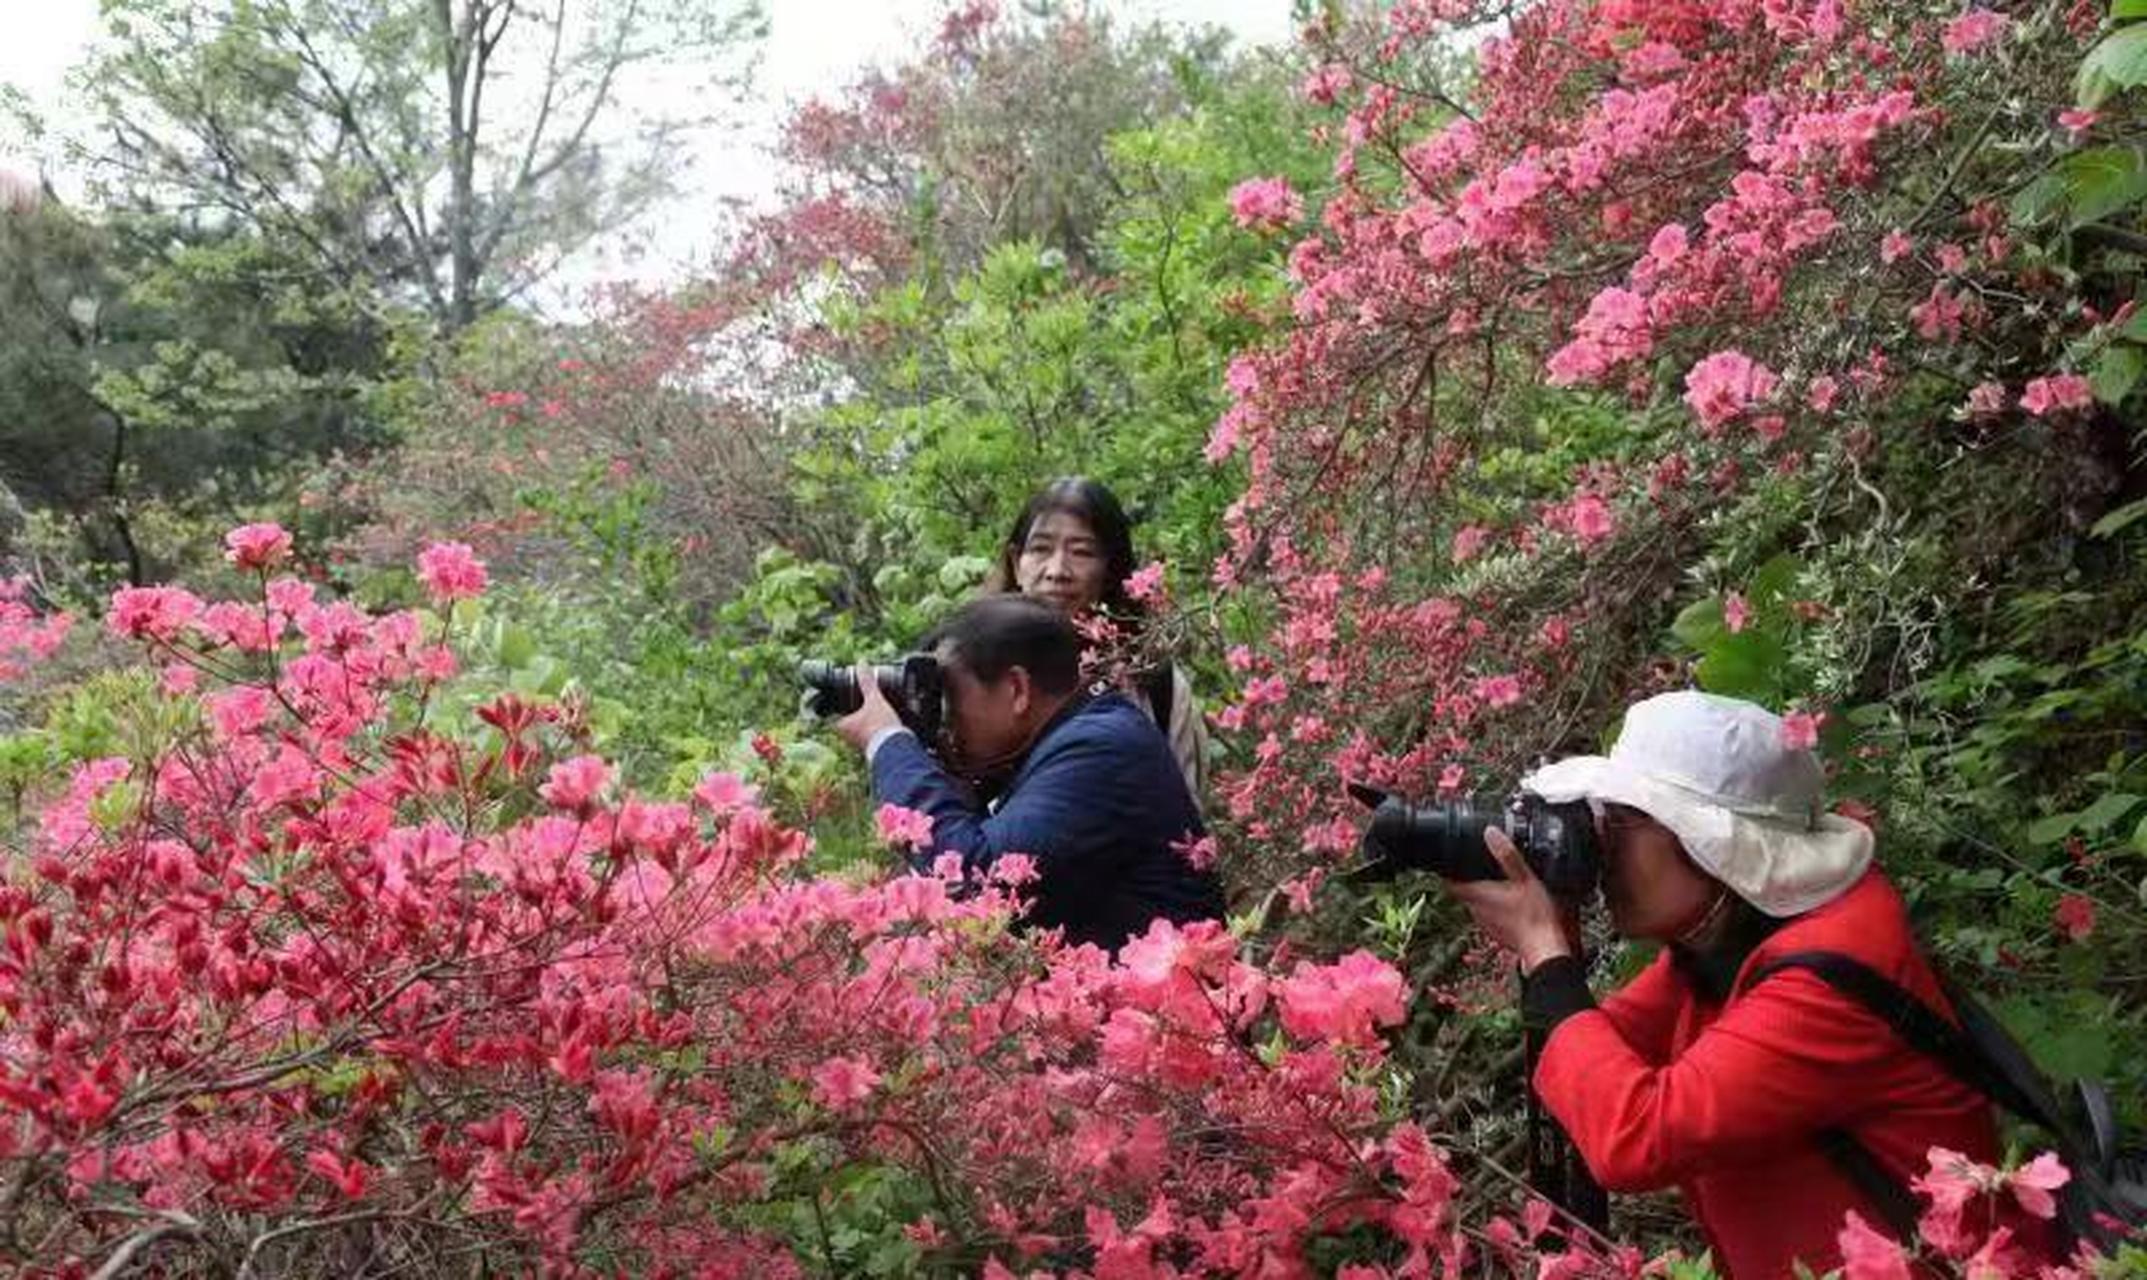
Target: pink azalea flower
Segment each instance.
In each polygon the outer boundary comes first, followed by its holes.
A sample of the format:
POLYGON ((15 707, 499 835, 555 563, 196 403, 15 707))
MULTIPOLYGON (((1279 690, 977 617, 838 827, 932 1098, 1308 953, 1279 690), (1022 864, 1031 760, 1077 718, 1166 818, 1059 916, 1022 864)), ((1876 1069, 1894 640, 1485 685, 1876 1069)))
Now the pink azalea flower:
POLYGON ((2102 114, 2097 111, 2074 108, 2061 111, 2057 117, 2057 125, 2068 133, 2070 141, 2077 142, 2102 119, 2102 114))
POLYGON ((1964 1257, 1975 1241, 1961 1221, 1971 1201, 1996 1187, 1997 1172, 1973 1161, 1960 1153, 1935 1146, 1928 1153, 1929 1170, 1912 1181, 1913 1189, 1932 1201, 1919 1226, 1923 1237, 1949 1256, 1964 1257))
POLYGON ((1816 747, 1820 730, 1826 719, 1825 712, 1794 711, 1787 714, 1782 718, 1781 737, 1783 745, 1790 750, 1810 750, 1816 747))
POLYGON ((1941 286, 1934 286, 1926 300, 1912 308, 1910 313, 1919 335, 1928 341, 1949 343, 1957 340, 1962 332, 1965 303, 1941 286))
POLYGON ((1967 403, 1967 410, 1972 416, 1985 417, 1998 415, 2005 410, 2007 403, 2007 394, 2003 385, 1994 381, 1984 381, 1971 390, 1967 403))
POLYGON ((113 593, 106 626, 113 634, 129 638, 171 641, 201 616, 203 603, 191 593, 177 587, 124 587, 113 593))
POLYGON ((1255 230, 1277 230, 1302 218, 1304 213, 1303 200, 1291 187, 1287 179, 1280 177, 1247 179, 1234 187, 1228 196, 1233 216, 1240 227, 1255 230))
POLYGON ((1290 1035, 1303 1039, 1325 1039, 1347 1044, 1368 1044, 1375 1038, 1377 1027, 1398 1025, 1406 1015, 1407 985, 1398 971, 1369 952, 1358 949, 1329 966, 1300 962, 1290 976, 1275 986, 1282 1026, 1290 1035))
POLYGON ((1195 869, 1204 870, 1214 866, 1218 850, 1214 835, 1205 835, 1197 839, 1187 838, 1174 843, 1171 847, 1195 869))
POLYGON ((694 787, 693 795, 715 814, 723 815, 755 803, 760 795, 758 787, 745 781, 735 773, 725 771, 711 772, 694 787))
POLYGON ((2078 893, 2067 893, 2060 898, 2052 914, 2055 926, 2071 943, 2085 942, 2093 933, 2096 923, 2096 909, 2092 899, 2078 893))
POLYGON ((883 1079, 869 1064, 855 1057, 838 1055, 823 1061, 811 1073, 813 1098, 821 1105, 835 1111, 846 1111, 866 1099, 883 1079))
POLYGON ((593 755, 582 755, 554 764, 549 771, 547 782, 539 788, 539 795, 556 808, 579 811, 592 807, 611 779, 611 769, 601 758, 593 755))
POLYGON ((2092 389, 2088 379, 2081 375, 2068 373, 2051 375, 2031 380, 2024 389, 2020 398, 2021 408, 2038 417, 2049 417, 2063 412, 2088 409, 2093 403, 2092 389))
POLYGON ((420 578, 435 602, 442 603, 479 596, 487 585, 486 568, 468 545, 458 542, 446 542, 429 545, 418 556, 417 569, 420 578))
POLYGON ((1492 707, 1505 707, 1520 701, 1523 693, 1520 680, 1514 675, 1506 674, 1481 679, 1475 685, 1475 697, 1492 707))
POLYGON ((1700 360, 1687 375, 1685 401, 1699 419, 1703 427, 1711 431, 1719 428, 1774 392, 1778 379, 1773 371, 1737 350, 1716 351, 1700 360))
POLYGON ((1126 577, 1124 586, 1127 597, 1135 601, 1147 603, 1161 602, 1165 591, 1164 576, 1164 565, 1160 562, 1152 562, 1126 577))
POLYGON ((2005 15, 1987 9, 1977 8, 1962 13, 1948 24, 1941 36, 1941 43, 1946 52, 1957 55, 1971 53, 1990 43, 2004 32, 2010 21, 2005 15))
POLYGON ((1457 531, 1452 541, 1451 556, 1456 565, 1468 562, 1480 553, 1490 536, 1490 531, 1483 526, 1469 525, 1457 531))
POLYGON ((1573 532, 1584 546, 1592 546, 1609 537, 1615 530, 1615 519, 1607 503, 1600 497, 1593 495, 1583 495, 1574 499, 1567 511, 1573 532))
POLYGON ((1723 613, 1726 627, 1732 634, 1741 633, 1750 623, 1750 607, 1741 593, 1731 592, 1724 598, 1723 613))
POLYGON ((276 523, 253 523, 231 530, 225 537, 225 559, 240 568, 258 570, 269 568, 284 561, 292 550, 291 534, 276 523))
POLYGON ((2072 1180, 2070 1172, 2056 1153, 2046 1152, 2009 1175, 2009 1184, 2015 1198, 2025 1211, 2036 1218, 2047 1220, 2055 1218, 2057 1205, 2052 1194, 2072 1180))
POLYGON ((1889 231, 1882 239, 1880 246, 1880 259, 1883 264, 1891 264, 1909 255, 1914 249, 1914 240, 1899 229, 1889 231))
POLYGON ((1352 74, 1346 65, 1330 62, 1307 75, 1300 85, 1300 92, 1307 100, 1324 105, 1330 105, 1334 103, 1339 93, 1348 88, 1352 82, 1352 74))
POLYGON ((353 1159, 347 1160, 336 1153, 325 1149, 315 1149, 306 1156, 305 1166, 318 1176, 334 1185, 344 1197, 353 1200, 362 1199, 368 1186, 370 1169, 363 1161, 353 1159))
POLYGON ((1874 1229, 1856 1212, 1850 1211, 1837 1238, 1843 1259, 1845 1280, 1911 1280, 1912 1273, 1902 1246, 1891 1237, 1874 1229))
POLYGON ((890 803, 881 805, 875 815, 876 832, 880 840, 891 847, 921 850, 930 847, 934 838, 934 825, 931 815, 890 803))
POLYGON ((1838 398, 1839 392, 1839 383, 1832 377, 1823 375, 1812 380, 1807 389, 1806 404, 1813 412, 1823 414, 1831 412, 1838 398))

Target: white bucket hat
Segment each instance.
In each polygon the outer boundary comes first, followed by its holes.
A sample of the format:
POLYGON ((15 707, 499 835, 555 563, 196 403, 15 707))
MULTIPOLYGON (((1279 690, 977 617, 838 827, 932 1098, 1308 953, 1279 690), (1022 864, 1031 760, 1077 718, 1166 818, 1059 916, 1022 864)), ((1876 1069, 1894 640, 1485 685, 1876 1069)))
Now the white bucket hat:
POLYGON ((1823 810, 1823 771, 1814 753, 1785 745, 1781 718, 1752 703, 1694 691, 1679 691, 1651 697, 1629 708, 1609 757, 1577 756, 1545 766, 1522 780, 1521 787, 1557 804, 1584 799, 1621 804, 1642 811, 1676 835, 1695 862, 1747 902, 1769 916, 1786 917, 1806 912, 1839 896, 1859 880, 1871 861, 1874 839, 1868 826, 1823 810))

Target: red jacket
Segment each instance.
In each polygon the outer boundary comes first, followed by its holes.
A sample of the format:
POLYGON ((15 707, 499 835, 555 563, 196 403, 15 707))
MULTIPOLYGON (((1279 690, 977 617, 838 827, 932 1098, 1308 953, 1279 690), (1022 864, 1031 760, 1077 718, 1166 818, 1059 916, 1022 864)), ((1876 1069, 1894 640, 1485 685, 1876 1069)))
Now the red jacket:
POLYGON ((1541 1053, 1533 1083, 1549 1111, 1561 1122, 1599 1182, 1611 1190, 1641 1191, 1679 1185, 1725 1273, 1737 1280, 1788 1278, 1800 1258, 1817 1275, 1841 1265, 1837 1236, 1850 1209, 1884 1233, 1885 1217, 1814 1145, 1818 1131, 1844 1126, 1903 1182, 1927 1170, 1929 1148, 1939 1145, 1994 1164, 1998 1149, 1989 1105, 1935 1062, 1904 1044, 1885 1023, 1808 971, 1787 970, 1745 990, 1752 969, 1783 952, 1828 949, 1860 960, 1943 1012, 1951 1012, 1913 938, 1898 892, 1874 869, 1842 897, 1788 923, 1759 943, 1741 967, 1735 995, 1725 1007, 1702 1000, 1668 952, 1599 1008, 1567 1017, 1556 1025, 1541 1053))

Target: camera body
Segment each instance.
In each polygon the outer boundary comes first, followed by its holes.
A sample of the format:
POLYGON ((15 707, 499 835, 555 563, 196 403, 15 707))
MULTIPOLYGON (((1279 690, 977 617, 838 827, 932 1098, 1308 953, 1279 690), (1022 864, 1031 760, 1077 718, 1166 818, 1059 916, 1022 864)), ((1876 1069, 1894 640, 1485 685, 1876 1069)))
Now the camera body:
POLYGON ((1379 878, 1405 870, 1424 870, 1455 880, 1503 879, 1502 872, 1484 842, 1485 830, 1500 826, 1514 842, 1530 868, 1555 897, 1578 904, 1594 894, 1601 882, 1602 856, 1591 811, 1585 801, 1554 804, 1526 791, 1505 797, 1472 796, 1441 804, 1418 806, 1372 787, 1351 783, 1351 795, 1374 811, 1360 847, 1370 860, 1361 874, 1379 878))
MULTIPOLYGON (((937 747, 945 721, 945 685, 943 671, 935 655, 915 652, 888 664, 875 664, 871 669, 874 682, 905 724, 929 747, 937 747)), ((837 717, 853 713, 863 705, 863 695, 854 665, 809 659, 799 663, 798 678, 810 691, 807 708, 820 717, 837 717)))

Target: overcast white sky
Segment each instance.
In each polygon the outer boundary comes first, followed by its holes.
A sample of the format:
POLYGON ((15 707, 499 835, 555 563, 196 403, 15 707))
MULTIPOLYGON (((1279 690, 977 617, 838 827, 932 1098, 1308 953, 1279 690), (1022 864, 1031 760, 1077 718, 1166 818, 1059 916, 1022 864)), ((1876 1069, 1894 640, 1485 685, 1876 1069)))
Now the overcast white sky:
MULTIPOLYGON (((711 134, 695 159, 691 194, 653 223, 647 257, 636 257, 625 244, 616 245, 575 271, 593 280, 669 275, 714 247, 697 210, 726 195, 759 196, 773 189, 775 174, 762 150, 784 105, 841 88, 863 66, 898 58, 936 28, 949 0, 764 0, 770 23, 770 37, 763 43, 754 93, 760 107, 745 114, 758 127, 725 136, 711 134)), ((65 73, 97 34, 97 0, 0 0, 0 82, 18 87, 46 112, 65 113, 65 73)), ((1102 0, 1100 6, 1128 20, 1161 19, 1195 26, 1216 25, 1231 29, 1244 45, 1279 44, 1292 37, 1291 0, 1102 0)), ((22 155, 10 153, 10 139, 0 135, 0 167, 26 168, 22 155)))

